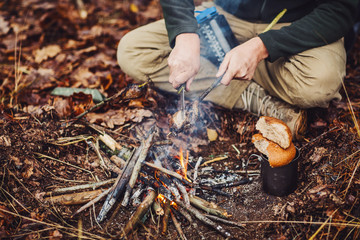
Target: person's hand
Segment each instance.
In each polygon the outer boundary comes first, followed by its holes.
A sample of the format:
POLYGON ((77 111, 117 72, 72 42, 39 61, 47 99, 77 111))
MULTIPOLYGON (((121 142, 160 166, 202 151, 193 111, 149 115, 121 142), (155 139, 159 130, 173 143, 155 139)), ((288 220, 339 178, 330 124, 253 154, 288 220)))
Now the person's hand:
POLYGON ((256 68, 259 62, 267 57, 268 57, 268 52, 265 46, 262 41, 259 37, 255 37, 238 46, 234 48, 226 54, 224 59, 217 72, 216 77, 220 77, 224 73, 221 83, 225 85, 229 85, 232 79, 251 80, 254 74, 256 68))
POLYGON ((186 90, 189 91, 190 90, 190 86, 200 68, 200 41, 199 36, 195 33, 184 33, 177 36, 175 46, 171 52, 168 59, 168 64, 170 71, 169 81, 174 88, 178 88, 182 84, 186 82, 186 90))

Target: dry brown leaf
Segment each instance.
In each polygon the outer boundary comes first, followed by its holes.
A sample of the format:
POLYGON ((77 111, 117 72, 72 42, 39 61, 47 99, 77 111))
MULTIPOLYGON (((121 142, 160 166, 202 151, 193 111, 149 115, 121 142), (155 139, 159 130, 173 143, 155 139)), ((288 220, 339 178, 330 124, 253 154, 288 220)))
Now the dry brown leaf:
POLYGON ((54 103, 53 103, 55 111, 56 111, 60 118, 61 117, 67 117, 71 115, 71 108, 70 101, 68 99, 60 98, 62 97, 57 97, 54 99, 54 103))
POLYGON ((81 67, 71 74, 71 77, 75 79, 76 81, 76 82, 72 87, 76 88, 81 86, 86 88, 91 86, 90 80, 91 81, 96 76, 91 72, 90 72, 88 68, 84 67, 81 67))
POLYGON ((215 141, 218 137, 218 132, 217 134, 216 130, 207 128, 207 134, 209 141, 215 141))
POLYGON ((95 123, 101 124, 110 128, 114 128, 117 125, 122 125, 129 121, 134 122, 139 122, 143 121, 144 118, 152 117, 153 113, 149 110, 145 109, 121 109, 117 110, 110 110, 105 113, 91 113, 87 114, 87 118, 91 123, 95 123))
POLYGON ((35 55, 35 61, 36 63, 40 63, 45 60, 46 60, 50 57, 54 57, 59 53, 61 52, 61 49, 59 45, 50 45, 40 49, 36 50, 35 55))

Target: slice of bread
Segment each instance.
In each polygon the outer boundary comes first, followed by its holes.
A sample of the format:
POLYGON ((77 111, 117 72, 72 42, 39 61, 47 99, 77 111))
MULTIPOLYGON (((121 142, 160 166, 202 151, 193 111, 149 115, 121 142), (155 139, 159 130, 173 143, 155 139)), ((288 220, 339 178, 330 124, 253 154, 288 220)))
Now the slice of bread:
POLYGON ((282 121, 278 119, 271 117, 265 116, 261 116, 257 122, 256 125, 256 129, 266 138, 276 143, 282 147, 282 148, 286 149, 291 145, 292 141, 292 134, 290 128, 282 121))
POLYGON ((284 149, 280 146, 274 142, 269 140, 262 135, 263 134, 257 133, 259 134, 254 134, 252 138, 252 141, 257 149, 262 153, 268 157, 268 160, 271 167, 280 167, 289 164, 294 158, 296 154, 296 149, 293 143, 291 142, 290 146, 286 149, 284 149))

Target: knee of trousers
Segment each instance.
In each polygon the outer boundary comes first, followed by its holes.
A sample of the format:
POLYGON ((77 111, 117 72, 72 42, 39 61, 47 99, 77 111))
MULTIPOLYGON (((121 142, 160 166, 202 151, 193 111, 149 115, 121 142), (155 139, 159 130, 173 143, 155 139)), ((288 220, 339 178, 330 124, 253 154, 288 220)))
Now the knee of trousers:
POLYGON ((339 91, 342 85, 341 82, 345 75, 345 66, 337 68, 333 66, 325 67, 319 67, 318 65, 318 69, 312 71, 311 74, 301 74, 294 79, 294 84, 289 86, 288 93, 293 105, 296 105, 302 108, 322 107, 324 108, 328 107, 330 102, 333 100, 340 100, 341 98, 339 91))
POLYGON ((122 71, 137 80, 143 80, 141 74, 141 63, 140 59, 141 53, 137 48, 137 47, 140 43, 139 42, 139 37, 135 30, 133 30, 122 37, 118 44, 117 51, 117 61, 122 71))

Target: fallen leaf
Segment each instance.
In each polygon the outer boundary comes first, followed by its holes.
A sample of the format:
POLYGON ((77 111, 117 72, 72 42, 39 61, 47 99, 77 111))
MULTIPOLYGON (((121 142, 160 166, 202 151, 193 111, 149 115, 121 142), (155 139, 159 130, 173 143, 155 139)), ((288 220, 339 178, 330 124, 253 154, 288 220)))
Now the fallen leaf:
POLYGON ((213 141, 215 141, 218 137, 218 132, 217 134, 216 130, 208 128, 207 129, 207 135, 210 142, 213 141))
POLYGON ((70 99, 66 99, 59 97, 55 97, 53 105, 55 110, 59 116, 59 117, 64 118, 62 117, 67 117, 71 115, 71 104, 69 100, 70 99))
POLYGON ((36 63, 40 63, 45 60, 47 60, 50 56, 50 58, 55 57, 59 52, 60 54, 61 50, 60 46, 56 45, 50 45, 40 49, 36 50, 35 55, 35 61, 36 63))

